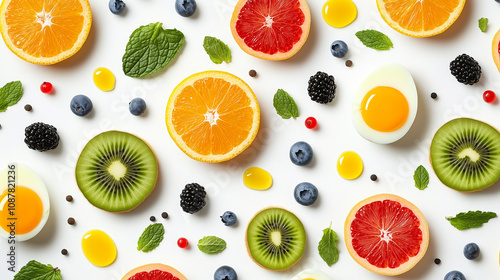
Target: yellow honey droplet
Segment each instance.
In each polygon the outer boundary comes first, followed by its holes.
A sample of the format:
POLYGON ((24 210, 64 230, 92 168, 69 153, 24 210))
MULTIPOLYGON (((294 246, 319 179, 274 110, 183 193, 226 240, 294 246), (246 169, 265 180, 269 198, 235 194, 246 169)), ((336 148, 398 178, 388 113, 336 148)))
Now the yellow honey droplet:
POLYGON ((117 249, 115 244, 109 235, 104 232, 100 230, 90 230, 83 236, 81 244, 83 252, 87 259, 93 264, 100 267, 110 266, 116 259, 117 255, 117 249))
POLYGON ((328 0, 323 7, 322 14, 324 19, 330 26, 338 28, 342 28, 352 23, 356 19, 357 15, 357 8, 352 0, 328 0))
POLYGON ((95 84, 100 90, 105 91, 110 91, 114 89, 115 87, 116 80, 114 74, 108 69, 103 67, 99 67, 94 71, 93 76, 93 80, 95 84))
POLYGON ((243 180, 244 183, 248 188, 256 190, 265 190, 269 189, 272 185, 273 181, 272 177, 269 172, 265 170, 258 167, 250 167, 244 171, 243 180))
POLYGON ((363 163, 360 156, 356 153, 352 151, 348 151, 341 154, 337 162, 337 170, 340 176, 345 179, 352 180, 358 178, 362 174, 363 170, 363 163))

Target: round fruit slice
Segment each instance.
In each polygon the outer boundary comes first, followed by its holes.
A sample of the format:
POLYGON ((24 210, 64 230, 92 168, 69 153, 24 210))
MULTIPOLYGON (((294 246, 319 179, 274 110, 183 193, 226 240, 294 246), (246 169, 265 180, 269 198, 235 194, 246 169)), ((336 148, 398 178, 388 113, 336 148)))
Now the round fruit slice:
POLYGON ((433 138, 430 149, 430 160, 435 173, 442 183, 451 188, 463 192, 469 192, 478 191, 490 186, 496 182, 500 177, 500 134, 496 129, 485 123, 473 119, 463 118, 459 118, 450 121, 441 127, 436 133, 433 138))
POLYGON ((293 213, 281 208, 267 208, 256 214, 249 224, 246 231, 246 244, 249 255, 258 265, 266 269, 279 271, 288 269, 296 263, 302 256, 305 250, 306 238, 306 234, 302 223, 293 213))
POLYGON ((492 53, 493 59, 498 70, 500 71, 500 28, 495 35, 493 39, 492 46, 492 53))
POLYGON ((181 273, 175 269, 167 265, 162 264, 158 263, 152 263, 154 264, 149 264, 141 266, 131 270, 124 276, 123 276, 121 280, 187 280, 187 278, 181 273))
POLYGON ((100 134, 91 139, 84 148, 77 161, 75 175, 78 187, 91 204, 103 210, 110 212, 124 212, 129 211, 139 205, 152 191, 155 187, 158 174, 158 166, 156 156, 148 144, 141 139, 129 133, 117 131, 109 131, 100 134))
POLYGON ((430 37, 442 33, 452 25, 457 19, 461 13, 466 0, 450 0, 446 1, 426 0, 377 0, 378 9, 382 17, 390 27, 403 34, 413 37, 430 37))
POLYGON ((180 149, 190 157, 199 161, 208 162, 219 162, 231 159, 247 148, 255 138, 259 127, 260 119, 260 111, 256 96, 248 85, 241 79, 229 73, 218 71, 206 71, 189 76, 174 89, 168 101, 166 112, 166 123, 169 134, 180 149))
POLYGON ((283 60, 295 55, 304 44, 309 34, 311 22, 311 17, 308 5, 305 0, 276 0, 272 1, 262 0, 239 0, 232 15, 231 24, 231 31, 235 40, 243 51, 255 57, 267 60, 283 60))
POLYGON ((46 65, 56 63, 68 58, 76 53, 83 45, 88 35, 92 21, 91 8, 88 0, 64 0, 66 1, 52 0, 24 1, 25 0, 4 0, 0 8, 0 31, 5 42, 9 49, 15 54, 21 58, 31 63, 46 65))
POLYGON ((408 201, 398 196, 390 194, 380 194, 368 198, 355 205, 347 217, 344 230, 345 242, 348 250, 353 259, 363 267, 373 272, 384 275, 398 275, 407 271, 416 265, 424 255, 427 249, 429 241, 429 230, 425 218, 418 208, 408 201))

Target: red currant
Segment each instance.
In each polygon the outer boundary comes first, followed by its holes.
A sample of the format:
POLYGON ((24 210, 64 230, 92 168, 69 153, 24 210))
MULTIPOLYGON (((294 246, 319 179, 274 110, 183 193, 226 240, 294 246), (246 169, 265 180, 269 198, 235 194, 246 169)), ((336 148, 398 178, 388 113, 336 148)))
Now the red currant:
POLYGON ((496 95, 493 91, 489 90, 488 90, 483 93, 483 98, 486 103, 492 103, 494 102, 496 98, 496 95))
POLYGON ((305 121, 305 125, 308 129, 312 129, 316 128, 317 124, 317 120, 313 117, 308 117, 305 121))
POLYGON ((177 242, 177 245, 181 248, 186 248, 188 245, 188 241, 187 239, 182 237, 183 238, 179 238, 177 242))
POLYGON ((40 89, 43 93, 48 94, 52 92, 53 87, 51 83, 49 82, 43 82, 40 87, 40 89))

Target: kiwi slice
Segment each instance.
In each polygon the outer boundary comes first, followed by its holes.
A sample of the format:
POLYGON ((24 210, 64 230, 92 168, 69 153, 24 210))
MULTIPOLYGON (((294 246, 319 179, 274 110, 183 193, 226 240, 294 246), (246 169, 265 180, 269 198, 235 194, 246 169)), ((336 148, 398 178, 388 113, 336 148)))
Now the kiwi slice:
POLYGON ((109 131, 100 134, 91 139, 84 148, 77 161, 75 174, 78 187, 90 203, 103 210, 110 212, 126 212, 138 206, 152 191, 156 184, 158 172, 158 166, 156 157, 149 145, 139 138, 129 133, 117 131, 109 131))
POLYGON ((493 127, 483 122, 477 120, 466 118, 459 118, 448 122, 438 130, 433 138, 430 149, 430 157, 432 166, 437 176, 443 184, 458 191, 465 192, 479 191, 495 183, 500 177, 500 133, 493 127))
POLYGON ((280 271, 287 269, 294 265, 302 256, 305 250, 306 236, 303 224, 293 213, 281 208, 267 208, 256 214, 247 227, 246 236, 246 244, 248 252, 254 261, 259 265, 267 269, 280 271))

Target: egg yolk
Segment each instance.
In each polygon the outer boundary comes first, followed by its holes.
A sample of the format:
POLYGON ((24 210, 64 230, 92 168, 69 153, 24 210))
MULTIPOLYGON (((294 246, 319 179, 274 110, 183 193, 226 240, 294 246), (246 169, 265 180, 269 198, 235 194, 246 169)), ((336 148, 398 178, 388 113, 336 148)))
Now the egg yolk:
POLYGON ((269 189, 272 185, 273 181, 272 177, 269 172, 265 170, 258 167, 251 167, 244 171, 243 180, 244 184, 249 188, 256 190, 265 190, 269 189))
POLYGON ((324 19, 329 25, 333 27, 340 28, 344 27, 352 23, 356 19, 357 15, 357 8, 352 0, 330 0, 325 3, 323 7, 322 14, 324 19))
POLYGON ((18 235, 29 233, 39 225, 43 215, 43 206, 42 201, 36 192, 27 187, 21 186, 17 186, 14 193, 9 193, 7 188, 0 196, 0 226, 9 233, 11 230, 8 226, 11 222, 15 222, 15 233, 18 235))
POLYGON ((93 80, 95 84, 100 90, 105 91, 110 91, 114 89, 115 85, 115 77, 113 73, 108 69, 103 67, 98 67, 94 72, 93 76, 93 80))
POLYGON ((337 170, 340 176, 346 179, 350 180, 358 178, 361 174, 363 170, 363 163, 360 156, 356 153, 352 151, 348 151, 341 154, 337 162, 337 170))
POLYGON ((409 109, 409 105, 407 100, 403 94, 398 90, 394 88, 385 86, 380 86, 374 88, 367 93, 361 103, 361 112, 364 122, 371 128, 380 132, 390 132, 395 131, 404 125, 408 117, 409 109))
POLYGON ((117 250, 115 244, 109 235, 104 232, 100 230, 90 230, 83 236, 81 244, 83 252, 87 259, 93 264, 100 267, 110 266, 115 260, 117 255, 117 250))

